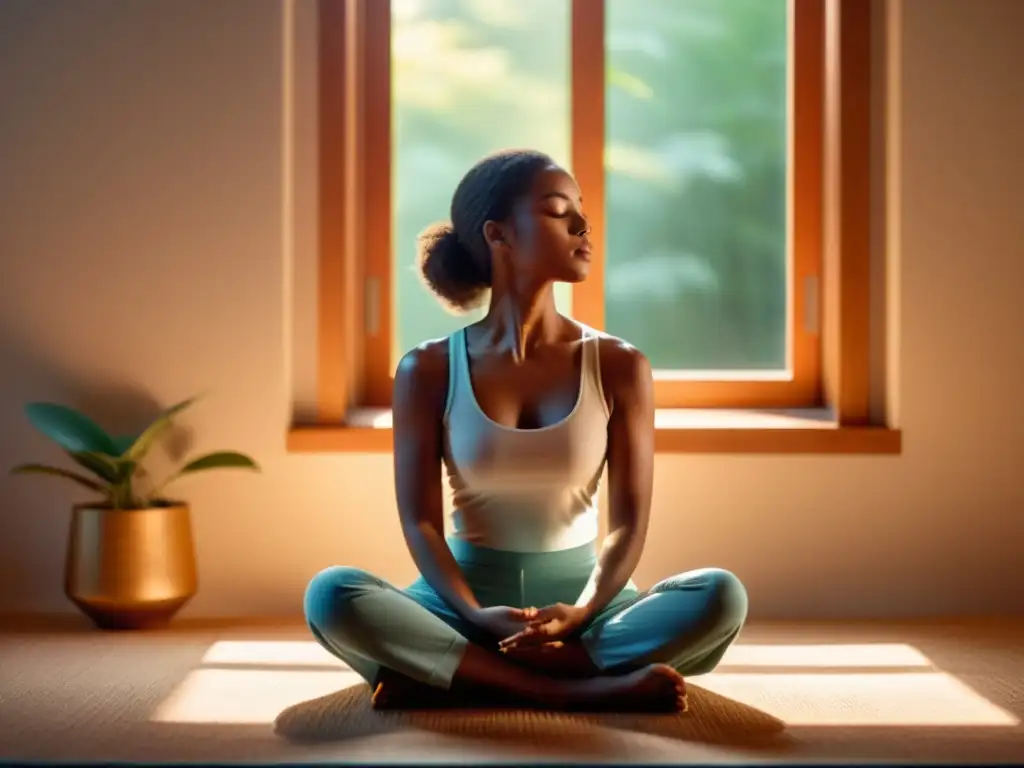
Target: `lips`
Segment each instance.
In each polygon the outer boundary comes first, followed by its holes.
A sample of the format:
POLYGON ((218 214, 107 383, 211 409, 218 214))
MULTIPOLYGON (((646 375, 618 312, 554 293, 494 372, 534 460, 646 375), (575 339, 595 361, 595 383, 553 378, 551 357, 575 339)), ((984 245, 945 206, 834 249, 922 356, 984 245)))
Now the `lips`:
POLYGON ((591 257, 591 248, 588 244, 579 248, 574 251, 574 255, 578 258, 589 261, 591 257))

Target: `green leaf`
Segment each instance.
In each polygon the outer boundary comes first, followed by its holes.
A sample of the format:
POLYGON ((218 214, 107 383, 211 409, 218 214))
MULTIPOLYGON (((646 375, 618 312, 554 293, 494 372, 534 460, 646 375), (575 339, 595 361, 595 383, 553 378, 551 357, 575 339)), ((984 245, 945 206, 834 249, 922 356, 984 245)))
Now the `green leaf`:
POLYGON ((260 471, 259 465, 251 458, 241 453, 230 451, 217 451, 202 456, 191 461, 177 472, 168 477, 153 490, 151 498, 155 500, 159 499, 164 488, 183 475, 201 471, 219 468, 244 468, 260 471))
POLYGON ((25 464, 14 467, 10 471, 11 474, 43 474, 63 477, 76 482, 96 492, 105 494, 106 490, 102 485, 90 479, 76 473, 56 467, 38 464, 25 464))
POLYGON ((172 406, 158 416, 122 455, 125 458, 138 462, 145 456, 162 433, 171 425, 173 417, 197 400, 200 396, 195 396, 172 406))
POLYGON ((119 456, 123 456, 126 451, 135 443, 138 438, 138 435, 123 435, 113 437, 112 440, 116 452, 112 455, 119 456))
POLYGON ((113 457, 106 454, 92 451, 76 451, 69 454, 79 465, 89 470, 102 479, 112 484, 118 482, 123 476, 122 460, 113 457))
POLYGON ((227 451, 220 451, 207 454, 193 460, 183 467, 176 475, 180 476, 189 473, 218 468, 246 468, 259 471, 259 466, 253 459, 246 455, 237 452, 227 451))
POLYGON ((90 419, 76 410, 57 404, 40 402, 27 405, 25 411, 31 423, 42 433, 56 442, 69 452, 88 451, 115 454, 115 447, 111 438, 103 429, 90 419))

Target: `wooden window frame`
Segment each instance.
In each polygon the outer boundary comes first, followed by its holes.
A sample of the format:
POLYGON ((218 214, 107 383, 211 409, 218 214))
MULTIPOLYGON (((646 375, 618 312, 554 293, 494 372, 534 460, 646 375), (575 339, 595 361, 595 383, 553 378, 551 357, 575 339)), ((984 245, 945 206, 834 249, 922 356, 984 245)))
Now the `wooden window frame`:
MULTIPOLYGON (((701 378, 656 373, 657 449, 662 452, 901 452, 900 431, 869 424, 869 360, 871 168, 871 3, 834 0, 790 0, 793 48, 789 94, 798 108, 791 108, 789 225, 790 301, 788 343, 791 376, 701 378), (690 409, 719 409, 720 420, 708 419, 710 412, 690 409)), ((392 159, 391 134, 390 2, 383 0, 319 0, 319 242, 316 423, 292 425, 288 441, 290 451, 390 451, 390 409, 394 351, 392 299, 392 159)), ((572 169, 588 198, 597 254, 603 251, 605 94, 604 67, 604 0, 572 0, 572 169)), ((604 264, 598 257, 587 281, 573 286, 573 315, 590 326, 603 327, 604 264)))

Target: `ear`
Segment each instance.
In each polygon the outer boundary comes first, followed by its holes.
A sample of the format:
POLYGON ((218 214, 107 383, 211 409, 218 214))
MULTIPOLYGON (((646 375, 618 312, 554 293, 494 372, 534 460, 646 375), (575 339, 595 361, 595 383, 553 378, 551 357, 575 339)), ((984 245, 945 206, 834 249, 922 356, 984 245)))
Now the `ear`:
POLYGON ((508 246, 510 243, 507 227, 501 223, 493 220, 487 220, 483 226, 483 233, 485 241, 490 249, 495 249, 508 246))

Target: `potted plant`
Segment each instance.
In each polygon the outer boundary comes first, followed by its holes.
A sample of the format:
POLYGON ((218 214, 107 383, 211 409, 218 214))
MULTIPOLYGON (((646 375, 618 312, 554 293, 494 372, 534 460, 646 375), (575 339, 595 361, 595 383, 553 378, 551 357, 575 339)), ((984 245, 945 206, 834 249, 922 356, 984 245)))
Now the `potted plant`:
POLYGON ((139 435, 117 437, 110 435, 84 414, 55 403, 30 403, 25 410, 32 425, 56 443, 91 476, 58 467, 28 462, 10 469, 14 474, 43 474, 67 478, 97 494, 93 501, 74 505, 67 548, 64 581, 67 596, 101 629, 137 629, 165 625, 194 595, 198 585, 189 505, 163 495, 168 484, 184 475, 217 468, 244 468, 259 471, 258 464, 245 454, 229 451, 219 451, 196 457, 155 485, 141 464, 152 447, 171 425, 174 417, 198 399, 193 397, 165 410, 139 435))

